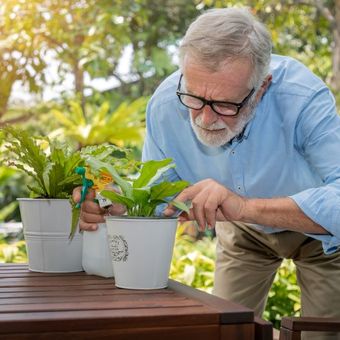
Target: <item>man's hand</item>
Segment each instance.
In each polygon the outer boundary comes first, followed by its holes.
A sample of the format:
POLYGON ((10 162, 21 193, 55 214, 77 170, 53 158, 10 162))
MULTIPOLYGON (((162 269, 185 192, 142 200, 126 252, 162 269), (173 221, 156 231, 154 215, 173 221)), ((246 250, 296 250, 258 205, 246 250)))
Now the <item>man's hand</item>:
MULTIPOLYGON (((85 200, 81 205, 81 209, 79 225, 80 230, 94 231, 98 228, 97 223, 105 223, 104 215, 121 215, 125 213, 125 209, 122 205, 114 204, 107 208, 103 209, 99 205, 95 200, 95 192, 93 189, 89 189, 85 200)), ((73 194, 72 198, 76 203, 80 201, 81 197, 81 191, 82 187, 78 187, 73 190, 73 194)))
MULTIPOLYGON (((204 230, 208 225, 208 228, 214 228, 216 221, 235 221, 242 220, 243 213, 246 203, 246 199, 237 195, 216 181, 211 179, 205 179, 185 189, 176 197, 176 201, 184 202, 189 201, 192 203, 189 214, 183 212, 179 217, 179 221, 196 220, 199 226, 200 230, 204 230)), ((164 215, 169 216, 173 215, 177 209, 170 205, 164 210, 164 215)))

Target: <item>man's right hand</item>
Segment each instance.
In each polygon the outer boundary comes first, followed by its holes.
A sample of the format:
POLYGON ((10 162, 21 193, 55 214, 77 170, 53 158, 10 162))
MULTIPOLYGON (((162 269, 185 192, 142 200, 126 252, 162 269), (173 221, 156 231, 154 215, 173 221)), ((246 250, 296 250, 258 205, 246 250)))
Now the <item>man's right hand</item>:
MULTIPOLYGON (((79 229, 82 230, 93 231, 98 229, 97 223, 105 223, 104 215, 121 215, 125 213, 125 207, 121 205, 114 204, 107 208, 103 209, 99 205, 95 200, 95 192, 93 189, 89 189, 87 195, 85 199, 81 205, 81 210, 79 224, 79 229)), ((81 200, 81 191, 82 187, 78 187, 73 190, 72 198, 74 202, 77 203, 81 200)))

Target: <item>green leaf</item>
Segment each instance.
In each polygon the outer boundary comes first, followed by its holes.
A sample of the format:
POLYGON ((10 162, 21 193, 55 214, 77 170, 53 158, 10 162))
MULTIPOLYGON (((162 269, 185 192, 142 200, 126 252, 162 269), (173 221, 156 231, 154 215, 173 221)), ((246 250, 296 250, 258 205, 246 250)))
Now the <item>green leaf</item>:
POLYGON ((173 200, 168 203, 174 206, 180 210, 185 212, 188 213, 189 213, 189 209, 190 209, 184 202, 176 201, 177 200, 173 200))
POLYGON ((43 191, 41 187, 37 187, 28 185, 27 186, 31 193, 31 195, 32 197, 34 193, 35 195, 33 196, 40 197, 48 197, 45 195, 47 195, 45 191, 43 191))
POLYGON ((70 103, 69 103, 72 115, 72 119, 75 125, 85 125, 86 123, 86 122, 83 111, 81 106, 78 102, 74 101, 70 101, 70 103))
POLYGON ((134 205, 134 201, 113 191, 105 190, 104 190, 99 193, 104 197, 107 198, 113 202, 124 205, 128 208, 130 208, 134 205))
POLYGON ((100 107, 96 113, 96 114, 93 119, 93 124, 95 125, 105 121, 106 119, 106 117, 110 107, 109 102, 103 102, 103 103, 100 107))
POLYGON ((13 169, 8 168, 4 166, 1 166, 0 169, 0 186, 3 186, 7 181, 9 179, 15 174, 15 170, 13 169))
POLYGON ((163 199, 174 195, 178 193, 184 189, 189 185, 189 182, 185 181, 178 181, 176 182, 164 182, 157 184, 152 187, 151 188, 151 199, 163 199))
POLYGON ((79 184, 81 183, 80 178, 78 174, 73 174, 63 180, 59 182, 59 186, 65 186, 66 184, 70 184, 79 182, 79 184))
POLYGON ((67 128, 73 128, 74 126, 74 122, 69 119, 61 112, 57 110, 52 110, 51 112, 57 120, 67 128))
POLYGON ((147 186, 149 186, 155 182, 167 171, 171 168, 175 168, 175 164, 173 163, 171 158, 166 158, 168 159, 158 160, 154 160, 148 161, 142 164, 142 168, 141 168, 139 177, 135 180, 133 182, 133 187, 136 188, 141 188, 147 186))
POLYGON ((70 197, 70 202, 72 210, 72 218, 69 239, 73 239, 74 236, 77 229, 78 221, 79 223, 80 212, 80 208, 77 208, 75 202, 70 197))
POLYGON ((143 205, 147 205, 150 197, 150 188, 142 188, 144 189, 138 188, 133 188, 133 200, 135 204, 143 205))
POLYGON ((37 176, 35 172, 33 172, 25 167, 21 164, 17 162, 11 161, 9 161, 8 164, 10 166, 12 166, 19 170, 20 170, 25 173, 29 176, 33 178, 36 182, 38 182, 41 187, 43 187, 43 183, 41 182, 41 178, 37 176))
POLYGON ((161 204, 168 203, 167 201, 163 200, 156 199, 154 200, 150 200, 145 210, 146 211, 144 215, 145 216, 153 216, 155 215, 155 211, 158 205, 159 206, 161 204))
POLYGON ((32 196, 36 195, 40 197, 51 198, 62 198, 69 197, 74 189, 80 182, 79 176, 74 176, 74 168, 83 162, 78 151, 71 151, 66 145, 62 145, 55 140, 53 141, 45 137, 40 137, 32 136, 25 131, 6 127, 1 130, 7 135, 5 147, 9 153, 7 161, 8 164, 24 172, 34 180, 33 185, 29 187, 32 196), (46 152, 50 149, 50 153, 46 152))
POLYGON ((4 207, 0 209, 0 221, 4 221, 8 216, 14 212, 18 205, 18 202, 16 201, 10 203, 4 207))
POLYGON ((47 164, 43 172, 43 180, 44 186, 46 190, 47 195, 50 196, 52 191, 53 193, 54 191, 52 187, 51 189, 50 182, 50 173, 52 169, 53 165, 54 164, 47 164))

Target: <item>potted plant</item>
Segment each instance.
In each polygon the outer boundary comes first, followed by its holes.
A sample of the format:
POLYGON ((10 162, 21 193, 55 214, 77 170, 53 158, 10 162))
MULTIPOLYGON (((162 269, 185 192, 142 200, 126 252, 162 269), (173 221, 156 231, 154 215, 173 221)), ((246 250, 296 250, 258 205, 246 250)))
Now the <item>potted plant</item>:
POLYGON ((76 231, 79 211, 70 200, 74 187, 81 184, 80 178, 75 172, 75 167, 84 164, 79 151, 75 152, 67 147, 45 137, 34 137, 23 131, 9 127, 2 128, 6 138, 4 146, 8 153, 5 157, 7 164, 25 172, 33 180, 33 184, 28 186, 30 193, 30 198, 18 198, 28 256, 29 270, 43 272, 69 272, 82 271, 82 235, 76 231))
POLYGON ((134 289, 156 289, 165 288, 167 285, 175 237, 177 225, 177 217, 167 218, 158 215, 157 208, 162 204, 171 203, 181 210, 187 210, 185 204, 169 199, 188 186, 188 182, 184 181, 170 182, 164 176, 167 171, 175 166, 171 159, 155 160, 137 164, 137 172, 134 176, 123 177, 119 175, 114 165, 110 162, 105 162, 90 156, 85 159, 94 174, 104 170, 111 175, 120 192, 105 190, 99 192, 102 196, 118 204, 123 204, 126 208, 126 216, 107 216, 106 220, 109 244, 115 276, 116 287, 134 289))
MULTIPOLYGON (((83 231, 83 242, 82 265, 87 274, 100 276, 108 278, 114 276, 107 235, 106 223, 99 223, 96 231, 83 231)), ((121 148, 106 143, 104 144, 84 147, 81 151, 82 157, 86 158, 90 156, 98 160, 115 164, 115 168, 121 173, 129 173, 134 166, 134 161, 130 150, 121 148)), ((111 175, 103 171, 97 172, 95 177, 91 172, 88 166, 85 171, 83 180, 92 181, 93 187, 97 194, 98 202, 102 208, 112 203, 108 200, 104 200, 98 193, 112 183, 112 179, 111 175)))

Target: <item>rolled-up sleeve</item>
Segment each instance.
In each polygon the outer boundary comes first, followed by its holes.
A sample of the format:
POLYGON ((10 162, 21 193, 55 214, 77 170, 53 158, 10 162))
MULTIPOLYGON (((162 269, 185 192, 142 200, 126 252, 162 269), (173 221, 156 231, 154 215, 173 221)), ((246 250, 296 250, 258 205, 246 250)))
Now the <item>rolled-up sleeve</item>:
POLYGON ((296 129, 296 147, 308 163, 319 175, 323 182, 321 186, 308 189, 290 196, 307 216, 327 230, 329 234, 322 235, 308 234, 310 236, 321 241, 325 253, 331 253, 340 248, 340 118, 336 111, 334 98, 327 88, 323 88, 315 93, 316 94, 301 113, 296 129))

